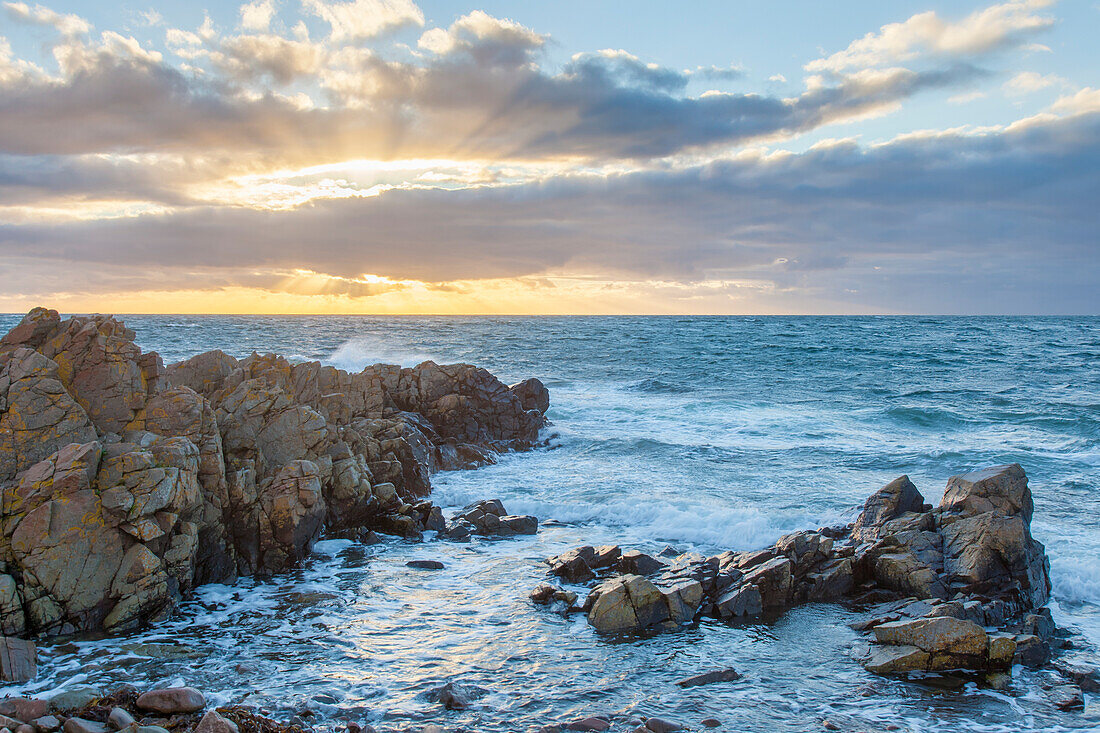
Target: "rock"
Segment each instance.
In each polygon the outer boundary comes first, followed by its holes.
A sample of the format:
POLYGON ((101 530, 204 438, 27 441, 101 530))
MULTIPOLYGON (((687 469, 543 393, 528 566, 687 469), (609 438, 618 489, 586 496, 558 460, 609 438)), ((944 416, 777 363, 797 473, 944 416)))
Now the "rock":
POLYGON ((33 680, 37 675, 37 650, 33 642, 12 637, 0 637, 0 680, 11 682, 22 682, 33 680))
POLYGON ((566 730, 575 731, 605 731, 611 728, 610 721, 597 717, 590 717, 573 721, 566 726, 566 730))
POLYGON ((442 705, 446 710, 464 710, 470 707, 471 699, 485 691, 449 682, 428 692, 427 698, 442 705))
POLYGON ((988 636, 983 628, 972 622, 946 617, 940 617, 887 623, 876 626, 873 630, 874 635, 879 644, 910 645, 931 653, 942 653, 978 657, 986 654, 988 643, 988 636))
POLYGON ((791 561, 784 557, 779 557, 767 561, 754 567, 746 572, 743 579, 744 583, 756 586, 760 593, 763 609, 786 607, 789 603, 792 589, 791 561))
POLYGON ((676 683, 680 687, 687 688, 719 683, 736 681, 741 679, 742 675, 732 668, 713 671, 697 675, 681 680, 676 683))
POLYGON ((971 587, 983 588, 991 586, 1014 592, 1026 609, 1036 608, 1047 602, 1050 593, 1049 564, 1043 546, 1031 537, 1030 526, 1033 510, 1033 501, 1024 471, 1017 463, 952 477, 940 505, 939 529, 943 537, 944 571, 948 578, 971 587))
POLYGON ((912 483, 907 476, 901 476, 888 484, 871 496, 865 503, 863 510, 853 526, 851 536, 857 541, 873 541, 879 538, 883 526, 886 522, 895 519, 908 512, 921 512, 924 504, 924 498, 912 483))
POLYGON ((95 700, 105 696, 105 691, 97 687, 79 687, 66 690, 53 696, 48 700, 51 710, 63 712, 83 708, 95 700))
POLYGON ((654 733, 669 733, 676 731, 684 730, 686 727, 681 724, 654 717, 655 718, 648 718, 645 723, 645 729, 654 733))
POLYGON ((1080 688, 1075 685, 1056 685, 1047 693, 1053 704, 1060 710, 1066 711, 1083 709, 1084 705, 1084 697, 1080 688))
POLYGON ((204 715, 195 728, 193 733, 240 733, 237 724, 221 715, 216 710, 210 710, 204 715))
POLYGON ((763 611, 763 601, 759 588, 751 583, 743 583, 723 594, 717 601, 715 608, 720 618, 727 619, 743 617, 752 617, 759 616, 763 611))
POLYGON ((588 611, 588 620, 600 633, 618 633, 642 630, 670 622, 670 613, 668 603, 658 587, 644 577, 633 575, 624 575, 605 582, 593 591, 595 598, 588 611))
POLYGON ((137 707, 143 710, 169 715, 173 714, 197 712, 205 707, 206 702, 202 693, 193 687, 174 687, 158 689, 146 692, 138 697, 136 703, 137 707))
POLYGON ((583 583, 596 577, 591 566, 596 560, 596 552, 594 547, 584 546, 551 558, 546 561, 550 566, 550 573, 555 575, 570 583, 583 583))
POLYGON ((533 534, 537 532, 538 522, 535 517, 524 515, 508 515, 499 499, 478 502, 468 506, 456 515, 450 528, 444 534, 450 539, 462 539, 470 533, 474 533, 486 536, 510 536, 518 534, 533 534))
POLYGON ((49 706, 47 702, 39 699, 20 697, 11 697, 0 700, 0 714, 8 716, 24 722, 31 722, 48 714, 49 706))
POLYGON ((51 733, 61 728, 61 722, 57 717, 50 715, 45 715, 31 721, 35 729, 39 733, 51 733))
POLYGON ((1060 660, 1055 660, 1052 666, 1085 692, 1100 693, 1100 670, 1090 665, 1060 660))
POLYGON ((636 550, 629 550, 622 553, 618 561, 618 567, 619 571, 625 574, 629 574, 647 576, 654 574, 664 568, 664 564, 658 560, 646 554, 636 550))
POLYGON ((103 723, 92 721, 77 717, 71 717, 66 720, 63 728, 65 733, 109 733, 110 729, 103 723))
POLYGON ((417 569, 434 570, 441 570, 445 567, 442 562, 434 560, 412 560, 407 562, 406 561, 406 566, 417 569))
POLYGON ((707 728, 716 728, 721 726, 721 721, 715 718, 707 718, 700 721, 700 725, 707 728))
POLYGON ((124 709, 119 707, 114 707, 110 712, 107 722, 110 728, 116 731, 120 731, 127 727, 136 723, 136 721, 130 713, 124 709))
POLYGON ((1015 637, 1016 646, 1014 663, 1033 668, 1043 667, 1049 661, 1051 652, 1048 644, 1039 637, 1032 635, 1019 635, 1015 637))
POLYGON ((529 411, 533 410, 540 414, 546 413, 549 408, 550 402, 549 392, 539 379, 531 378, 509 387, 509 391, 517 397, 525 410, 529 411))
POLYGON ((877 674, 901 673, 927 669, 930 663, 930 653, 911 645, 895 645, 893 646, 872 646, 870 655, 863 663, 867 670, 877 674))

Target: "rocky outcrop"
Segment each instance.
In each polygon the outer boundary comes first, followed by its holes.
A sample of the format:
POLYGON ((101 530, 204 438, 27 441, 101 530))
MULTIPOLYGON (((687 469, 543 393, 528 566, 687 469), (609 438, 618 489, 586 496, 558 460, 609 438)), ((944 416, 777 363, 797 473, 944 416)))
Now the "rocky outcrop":
POLYGON ((488 537, 504 537, 535 534, 538 528, 538 521, 536 517, 528 515, 509 515, 500 500, 494 499, 478 502, 470 505, 454 516, 443 532, 443 536, 448 539, 463 540, 475 534, 488 537))
POLYGON ((766 549, 746 552, 726 552, 716 556, 681 555, 666 563, 633 550, 584 546, 549 559, 550 573, 569 583, 586 583, 602 576, 581 607, 596 630, 611 633, 672 629, 704 615, 731 620, 774 614, 801 603, 844 600, 858 603, 911 598, 867 621, 860 629, 875 634, 865 662, 869 669, 884 672, 965 668, 993 671, 1009 667, 1021 652, 1039 656, 1042 649, 1026 637, 1040 630, 1049 635, 1053 627, 1038 610, 1050 596, 1049 566, 1043 547, 1030 536, 1032 500, 1023 469, 1015 464, 952 477, 940 507, 932 509, 906 476, 900 477, 871 496, 853 525, 790 533, 766 549), (983 627, 1001 627, 1006 633, 989 635, 983 627))
MULTIPOLYGON (((26 635, 128 628, 161 616, 197 584, 280 571, 303 560, 324 532, 356 535, 370 529, 416 538, 426 529, 444 530, 441 511, 425 500, 435 470, 484 466, 499 451, 532 448, 545 421, 548 396, 536 379, 508 388, 486 371, 472 366, 426 363, 409 370, 380 364, 355 374, 314 363, 295 364, 271 354, 238 359, 216 350, 166 368, 156 352, 144 353, 134 342, 135 333, 108 315, 63 319, 54 311, 37 308, 0 341, 0 626, 5 634, 26 635)), ((503 533, 531 531, 532 518, 494 515, 503 533)))

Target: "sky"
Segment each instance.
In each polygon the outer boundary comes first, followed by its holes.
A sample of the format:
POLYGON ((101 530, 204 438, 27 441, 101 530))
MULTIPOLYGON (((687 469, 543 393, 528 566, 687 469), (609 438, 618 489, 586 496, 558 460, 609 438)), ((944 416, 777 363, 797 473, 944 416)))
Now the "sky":
POLYGON ((253 0, 249 2, 0 2, 0 312, 21 312, 40 304, 68 312, 159 313, 629 313, 738 314, 961 313, 1100 314, 1100 1, 1011 0, 1007 2, 703 1, 689 3, 556 0, 467 4, 405 0, 253 0))

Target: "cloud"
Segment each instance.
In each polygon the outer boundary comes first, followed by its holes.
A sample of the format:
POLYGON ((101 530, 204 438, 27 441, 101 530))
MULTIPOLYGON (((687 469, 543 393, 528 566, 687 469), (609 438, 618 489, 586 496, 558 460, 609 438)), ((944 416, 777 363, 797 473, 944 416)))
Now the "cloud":
POLYGON ((1100 165, 1100 113, 1086 113, 1064 118, 1028 121, 995 132, 926 132, 872 147, 841 140, 795 155, 750 155, 681 169, 599 174, 573 174, 527 185, 446 190, 395 190, 370 199, 323 200, 285 212, 199 207, 171 214, 111 221, 0 227, 0 258, 33 257, 52 252, 89 270, 123 264, 158 271, 201 266, 225 271, 288 271, 304 266, 326 277, 354 280, 367 271, 393 279, 431 282, 580 273, 614 279, 678 282, 751 281, 781 292, 809 294, 870 309, 919 310, 1096 310, 1095 282, 1100 273, 1093 234, 1100 222, 1093 197, 1100 165))
POLYGON ((239 10, 240 18, 240 25, 244 30, 262 32, 269 30, 276 11, 274 0, 255 0, 241 6, 239 10))
POLYGON ((545 37, 511 20, 495 18, 480 10, 476 10, 456 20, 448 29, 432 28, 420 36, 418 46, 439 56, 465 55, 478 64, 488 66, 519 66, 530 62, 534 52, 542 48, 546 41, 545 37))
POLYGON ((1004 91, 1011 96, 1021 96, 1033 93, 1050 87, 1067 85, 1067 81, 1063 78, 1054 74, 1042 75, 1036 72, 1020 72, 1002 86, 1004 91))
POLYGON ((336 0, 302 0, 302 7, 308 12, 322 19, 331 26, 331 40, 338 41, 369 39, 398 28, 424 25, 424 14, 412 0, 350 0, 341 2, 336 0))
POLYGON ((879 30, 853 42, 844 50, 806 64, 806 71, 839 73, 906 62, 924 55, 936 57, 966 57, 1020 45, 1034 34, 1053 25, 1054 19, 1038 12, 1053 4, 1053 0, 1015 0, 990 6, 974 12, 957 22, 946 21, 933 11, 916 14, 903 22, 884 25, 879 30))
POLYGON ((91 29, 91 24, 79 16, 72 14, 61 14, 40 5, 30 6, 22 2, 4 2, 4 7, 9 17, 17 21, 55 28, 62 36, 69 37, 87 34, 91 29))

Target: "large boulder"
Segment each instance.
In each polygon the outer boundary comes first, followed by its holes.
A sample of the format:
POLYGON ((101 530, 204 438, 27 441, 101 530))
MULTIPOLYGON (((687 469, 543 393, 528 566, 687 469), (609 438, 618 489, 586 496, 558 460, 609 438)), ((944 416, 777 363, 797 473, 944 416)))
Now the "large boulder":
POLYGON ((864 662, 868 669, 877 673, 893 673, 915 671, 971 670, 992 671, 1008 669, 1012 664, 1015 648, 1015 641, 1008 635, 990 635, 979 625, 971 621, 949 617, 931 617, 884 623, 874 627, 873 633, 877 644, 864 662))
POLYGON ((944 572, 948 581, 958 588, 1007 598, 1016 603, 1021 611, 1041 606, 1048 600, 1050 591, 1049 564, 1043 545, 1030 536, 1030 523, 1033 511, 1033 501, 1025 473, 1017 463, 952 477, 939 509, 938 527, 943 539, 944 572))

